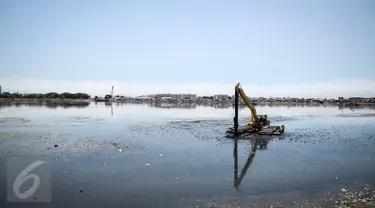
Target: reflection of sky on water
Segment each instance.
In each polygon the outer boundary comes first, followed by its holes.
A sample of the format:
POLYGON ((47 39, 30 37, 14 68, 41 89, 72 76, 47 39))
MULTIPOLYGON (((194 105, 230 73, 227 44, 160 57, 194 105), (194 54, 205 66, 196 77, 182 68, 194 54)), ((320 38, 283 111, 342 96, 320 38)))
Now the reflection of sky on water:
MULTIPOLYGON (((36 107, 31 107, 24 105, 17 107, 13 106, 0 109, 1 115, 5 117, 22 117, 26 118, 39 117, 55 117, 79 117, 102 118, 109 118, 114 119, 119 118, 129 120, 147 119, 150 121, 160 120, 189 119, 232 119, 234 112, 234 108, 217 108, 200 106, 198 105, 194 108, 163 108, 151 107, 146 104, 121 104, 115 103, 111 104, 99 103, 92 103, 87 107, 82 107, 78 108, 73 106, 66 108, 61 107, 53 108, 47 108, 42 106, 36 107)), ((258 106, 256 107, 258 114, 266 114, 270 116, 315 116, 338 115, 352 115, 369 114, 374 113, 374 110, 365 108, 352 110, 352 109, 340 109, 337 107, 276 107, 264 106, 258 106)), ((246 108, 240 108, 240 118, 246 118, 250 116, 250 111, 246 108)))

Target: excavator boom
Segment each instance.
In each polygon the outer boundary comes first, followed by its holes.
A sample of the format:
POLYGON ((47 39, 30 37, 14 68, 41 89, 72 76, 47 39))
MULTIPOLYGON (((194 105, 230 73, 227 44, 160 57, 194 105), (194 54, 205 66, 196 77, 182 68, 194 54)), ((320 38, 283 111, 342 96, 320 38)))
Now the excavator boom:
POLYGON ((250 122, 251 124, 255 124, 257 121, 257 113, 255 108, 252 103, 252 102, 246 95, 240 86, 240 83, 237 83, 235 86, 235 91, 238 92, 241 97, 250 110, 252 115, 252 120, 250 122))

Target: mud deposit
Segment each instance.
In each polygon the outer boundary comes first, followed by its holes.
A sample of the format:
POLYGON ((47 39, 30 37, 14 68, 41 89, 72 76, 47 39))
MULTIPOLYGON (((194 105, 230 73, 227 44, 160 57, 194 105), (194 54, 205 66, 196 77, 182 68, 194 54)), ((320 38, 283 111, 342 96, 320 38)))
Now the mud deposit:
MULTIPOLYGON (((225 138, 225 132, 232 123, 233 109, 202 107, 191 109, 171 109, 153 108, 137 104, 117 105, 98 103, 78 108, 51 108, 40 106, 9 106, 0 109, 0 207, 107 207, 149 207, 153 208, 184 207, 230 208, 241 207, 374 207, 375 165, 375 117, 372 109, 344 110, 332 107, 257 107, 259 114, 268 114, 272 124, 285 126, 285 136, 255 136, 246 140, 233 140, 225 138), (7 173, 9 166, 8 161, 15 158, 41 159, 50 165, 49 173, 51 177, 51 201, 46 203, 7 203, 7 173)), ((245 109, 240 112, 240 124, 247 124, 249 112, 245 109)))

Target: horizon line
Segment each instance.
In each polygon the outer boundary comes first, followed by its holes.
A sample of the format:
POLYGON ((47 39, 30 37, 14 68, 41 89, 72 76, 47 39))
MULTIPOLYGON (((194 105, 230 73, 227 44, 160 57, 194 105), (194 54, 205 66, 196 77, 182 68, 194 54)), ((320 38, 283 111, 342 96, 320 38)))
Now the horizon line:
MULTIPOLYGON (((111 94, 111 87, 114 86, 114 94, 128 96, 132 97, 137 96, 157 94, 195 94, 198 96, 203 96, 219 94, 234 95, 234 87, 237 82, 232 84, 216 82, 216 83, 192 83, 162 82, 143 82, 97 81, 70 81, 66 80, 33 78, 23 77, 0 77, 0 82, 2 87, 2 91, 28 93, 45 93, 54 92, 58 93, 69 92, 74 93, 83 92, 93 96, 111 94)), ((243 90, 250 97, 297 97, 301 98, 306 97, 328 98, 345 97, 375 97, 375 80, 367 79, 332 79, 332 82, 320 82, 312 84, 285 84, 259 85, 248 84, 246 81, 240 82, 243 90)))

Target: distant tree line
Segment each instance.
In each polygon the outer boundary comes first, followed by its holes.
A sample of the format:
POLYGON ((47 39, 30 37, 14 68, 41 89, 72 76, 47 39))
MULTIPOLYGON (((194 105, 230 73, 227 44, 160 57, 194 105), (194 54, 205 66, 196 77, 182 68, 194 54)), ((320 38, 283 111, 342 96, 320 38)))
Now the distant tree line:
POLYGON ((9 99, 15 98, 34 99, 89 99, 90 97, 91 96, 85 93, 71 93, 65 92, 60 94, 55 92, 45 93, 47 94, 35 93, 22 94, 20 93, 12 93, 4 92, 0 94, 0 98, 11 98, 9 99))
POLYGON ((3 102, 5 103, 0 102, 0 109, 2 108, 6 108, 14 106, 15 107, 29 106, 38 107, 57 108, 85 108, 89 106, 90 104, 90 102, 86 102, 68 103, 40 103, 42 102, 34 103, 14 103, 8 102, 10 103, 3 102))

